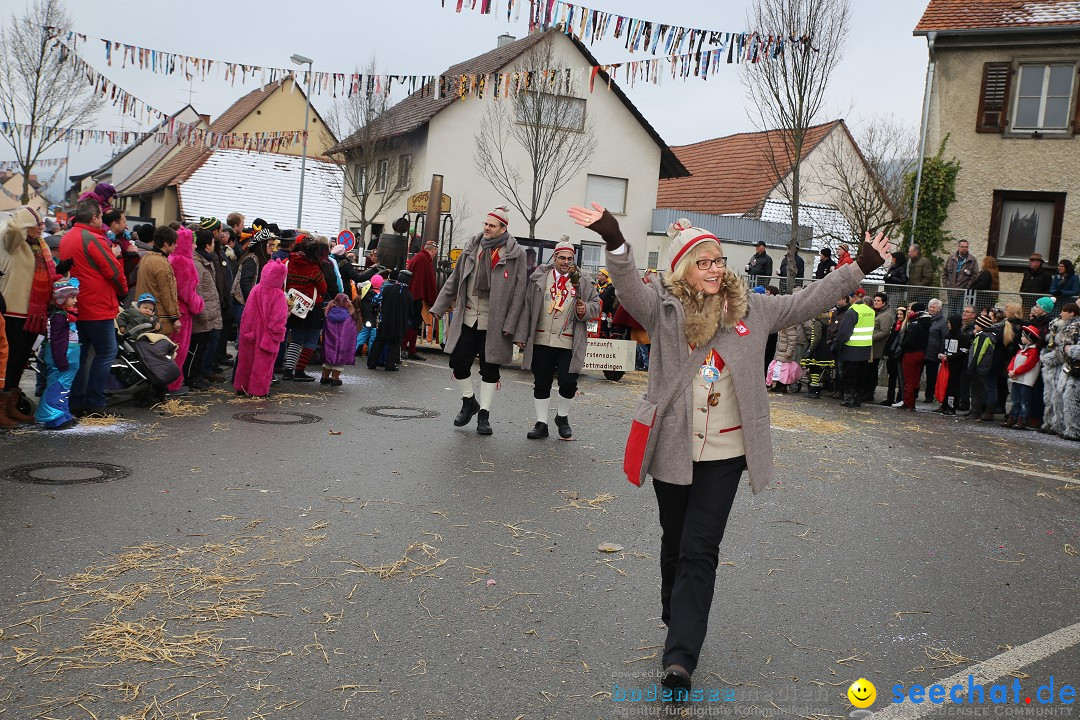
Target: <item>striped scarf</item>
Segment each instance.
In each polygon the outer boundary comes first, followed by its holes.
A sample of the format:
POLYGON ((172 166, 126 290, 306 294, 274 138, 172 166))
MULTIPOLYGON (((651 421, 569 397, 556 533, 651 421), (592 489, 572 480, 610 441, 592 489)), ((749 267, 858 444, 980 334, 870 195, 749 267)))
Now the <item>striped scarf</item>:
POLYGON ((54 281, 59 277, 51 258, 51 254, 44 240, 40 238, 27 238, 34 255, 34 272, 24 330, 31 333, 45 334, 47 326, 48 308, 51 297, 54 281))

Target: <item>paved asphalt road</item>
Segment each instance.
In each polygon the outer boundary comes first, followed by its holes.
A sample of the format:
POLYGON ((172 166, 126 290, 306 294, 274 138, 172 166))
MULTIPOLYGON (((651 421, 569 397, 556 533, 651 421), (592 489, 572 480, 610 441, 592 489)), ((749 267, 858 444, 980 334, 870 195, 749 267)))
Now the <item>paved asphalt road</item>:
MULTIPOLYGON (((343 388, 283 385, 289 396, 245 403, 224 392, 189 396, 207 411, 200 417, 162 417, 149 410, 129 409, 127 423, 60 434, 27 430, 0 437, 0 472, 33 461, 87 461, 120 464, 131 474, 116 481, 58 486, 0 481, 0 718, 504 718, 515 720, 660 716, 671 706, 619 699, 655 682, 663 633, 659 618, 659 532, 652 490, 632 488, 621 475, 621 449, 640 376, 617 383, 585 378, 574 414, 575 441, 527 441, 532 409, 528 375, 508 370, 493 413, 494 437, 450 425, 460 402, 441 357, 394 374, 350 368, 343 388), (234 416, 256 410, 314 414, 320 423, 256 426, 234 416), (437 413, 438 417, 394 419, 364 412, 369 406, 402 406, 437 413), (600 543, 620 544, 620 553, 598 553, 600 543)), ((852 711, 846 688, 861 675, 877 685, 876 711, 890 705, 893 685, 932 684, 1032 641, 997 670, 1029 696, 1043 683, 1080 685, 1079 634, 1061 635, 1080 618, 1080 446, 1054 438, 874 406, 850 412, 829 401, 784 396, 772 399, 779 480, 756 498, 743 485, 723 544, 711 625, 695 684, 726 699, 682 705, 683 716, 840 718, 852 711)), ((1050 707, 1059 717, 1076 706, 1050 707)))

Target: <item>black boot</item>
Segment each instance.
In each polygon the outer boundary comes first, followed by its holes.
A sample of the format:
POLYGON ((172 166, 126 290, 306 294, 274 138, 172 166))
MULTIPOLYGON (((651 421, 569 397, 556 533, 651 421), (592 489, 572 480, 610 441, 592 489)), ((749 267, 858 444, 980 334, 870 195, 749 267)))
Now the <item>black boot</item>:
POLYGON ((554 419, 559 432, 560 438, 565 439, 570 439, 572 436, 572 430, 567 417, 556 415, 554 419))
POLYGON ((845 392, 843 396, 844 398, 841 404, 843 407, 847 407, 851 408, 856 407, 856 402, 855 398, 851 393, 845 392))
POLYGON ((477 416, 477 426, 476 430, 478 434, 485 435, 492 435, 492 429, 489 420, 489 410, 479 409, 477 416))
POLYGON ((472 418, 480 409, 479 404, 473 395, 463 399, 462 409, 456 416, 453 422, 454 426, 461 427, 469 423, 472 418))
POLYGON ((527 439, 541 439, 549 437, 548 427, 547 423, 537 421, 533 429, 527 433, 527 439))

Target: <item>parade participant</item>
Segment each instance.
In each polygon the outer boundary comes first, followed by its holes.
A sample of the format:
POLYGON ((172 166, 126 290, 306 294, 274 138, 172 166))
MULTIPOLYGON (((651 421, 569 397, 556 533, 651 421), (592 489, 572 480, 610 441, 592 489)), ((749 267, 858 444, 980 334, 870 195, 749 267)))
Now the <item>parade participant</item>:
POLYGON ((148 295, 156 299, 156 313, 161 324, 161 332, 171 337, 175 335, 181 323, 175 275, 167 259, 176 248, 177 232, 168 226, 161 226, 153 231, 153 246, 142 259, 139 266, 135 291, 136 295, 141 298, 148 295))
POLYGON ((380 292, 379 317, 376 335, 368 353, 367 368, 374 370, 380 364, 384 364, 387 371, 398 371, 400 363, 400 347, 413 312, 413 299, 409 290, 412 274, 406 270, 391 272, 389 282, 383 284, 380 292), (385 352, 385 363, 382 357, 385 352))
POLYGON ((96 201, 84 200, 77 205, 74 225, 62 238, 59 252, 61 261, 71 261, 71 276, 80 280, 80 307, 78 323, 79 338, 82 343, 79 374, 72 389, 71 406, 76 413, 106 413, 105 387, 118 349, 114 322, 120 306, 120 300, 128 291, 127 281, 121 265, 113 254, 103 228, 101 212, 96 201), (89 358, 92 350, 94 355, 91 363, 89 358))
POLYGON ((363 282, 359 285, 357 297, 353 301, 355 311, 354 315, 358 316, 358 333, 356 343, 356 355, 362 356, 362 347, 366 344, 369 354, 377 335, 378 314, 376 300, 384 283, 384 277, 376 273, 368 280, 363 282))
POLYGON ((320 385, 342 386, 340 375, 346 365, 354 365, 357 328, 353 318, 351 301, 348 294, 338 293, 328 307, 323 335, 323 367, 320 385))
POLYGON ((310 237, 304 237, 288 260, 288 274, 286 282, 286 292, 294 290, 311 299, 314 304, 303 318, 295 312, 290 312, 287 325, 290 331, 290 338, 284 356, 285 379, 300 382, 314 382, 315 377, 307 374, 305 370, 317 346, 325 320, 323 299, 327 292, 327 284, 320 259, 317 241, 310 237))
POLYGON ((331 250, 332 260, 337 264, 339 276, 341 279, 343 286, 342 292, 351 298, 355 296, 357 286, 362 282, 359 271, 353 266, 352 261, 347 258, 345 245, 337 244, 331 250))
POLYGON ((270 254, 267 246, 272 238, 272 234, 269 229, 263 228, 253 234, 238 262, 231 292, 233 303, 234 322, 238 328, 248 296, 259 280, 262 268, 270 261, 270 254))
POLYGON ((184 368, 187 363, 193 329, 193 316, 204 311, 204 302, 198 293, 199 277, 194 261, 194 237, 192 231, 186 227, 181 226, 176 232, 176 248, 167 258, 172 269, 176 284, 176 294, 180 320, 175 324, 176 330, 171 339, 177 344, 176 361, 181 371, 176 380, 167 387, 171 393, 184 393, 184 368))
POLYGON ((0 233, 0 294, 5 298, 6 306, 3 312, 8 350, 6 363, 0 367, 6 390, 0 400, 9 418, 22 422, 33 422, 33 417, 17 409, 20 402, 24 402, 19 386, 26 366, 39 336, 46 333, 53 285, 58 276, 52 254, 42 237, 42 224, 39 214, 30 207, 21 207, 13 213, 0 233))
POLYGON ((568 211, 574 221, 599 233, 606 243, 606 265, 620 291, 620 299, 651 334, 652 350, 647 396, 639 401, 638 421, 656 421, 639 468, 630 461, 625 467, 631 480, 639 484, 647 473, 653 475, 661 526, 662 620, 669 626, 663 656, 664 686, 688 689, 704 641, 714 590, 719 548, 742 472, 747 469, 752 490, 759 493, 774 477, 768 395, 760 374, 767 334, 808 320, 827 308, 835 298, 853 291, 864 276, 882 264, 890 242, 882 235, 864 245, 857 263, 834 271, 797 294, 774 296, 750 295, 737 275, 727 269, 721 245, 716 237, 682 219, 670 228, 673 255, 664 279, 647 284, 639 283, 637 265, 614 217, 595 202, 591 210, 575 206, 568 211), (677 402, 673 411, 658 406, 669 398, 677 402))
POLYGON ((515 339, 523 350, 523 367, 532 369, 534 377, 534 404, 537 419, 534 428, 526 434, 528 439, 548 438, 548 418, 552 383, 557 373, 559 386, 555 422, 561 439, 571 439, 572 431, 568 417, 573 400, 576 395, 578 375, 583 368, 587 347, 588 321, 600 315, 600 300, 592 278, 577 269, 574 263, 576 247, 564 236, 554 249, 551 263, 538 266, 529 279, 525 300, 515 339))
POLYGON ((74 278, 68 281, 62 280, 54 283, 53 300, 50 309, 46 342, 48 347, 45 357, 47 372, 47 385, 36 412, 36 420, 50 430, 62 430, 75 425, 77 421, 70 412, 69 401, 73 382, 80 366, 80 346, 77 325, 78 312, 76 306, 80 290, 80 282, 74 278))
POLYGON ((285 264, 277 261, 266 264, 257 283, 247 295, 247 302, 238 331, 237 356, 233 385, 238 395, 263 397, 268 394, 272 382, 274 365, 280 345, 284 341, 289 310, 284 291, 285 280, 288 271, 285 264))
POLYGON ((477 415, 477 434, 491 435, 490 412, 500 377, 500 366, 511 361, 513 354, 513 338, 524 300, 527 281, 525 252, 508 230, 508 210, 500 205, 484 217, 482 232, 469 240, 431 310, 431 315, 438 319, 455 303, 456 309, 449 324, 445 351, 450 354, 450 366, 462 392, 462 407, 453 424, 461 428, 477 415), (475 398, 470 378, 472 365, 478 355, 480 359, 481 386, 479 403, 475 398))
POLYGON ((438 243, 429 240, 423 247, 421 252, 415 253, 409 260, 406 267, 412 274, 410 292, 414 299, 414 320, 417 313, 420 317, 420 321, 406 331, 404 348, 407 352, 408 359, 422 361, 426 359, 416 351, 417 339, 421 327, 431 324, 430 308, 435 304, 439 290, 433 260, 438 252, 438 243))

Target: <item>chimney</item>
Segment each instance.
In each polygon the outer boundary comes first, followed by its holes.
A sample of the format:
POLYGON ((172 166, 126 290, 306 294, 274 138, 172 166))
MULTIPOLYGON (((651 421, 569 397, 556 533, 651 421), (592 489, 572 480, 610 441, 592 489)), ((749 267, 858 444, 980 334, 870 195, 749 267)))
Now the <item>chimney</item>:
POLYGON ((516 41, 517 38, 507 33, 504 33, 497 38, 497 48, 501 48, 506 46, 516 41))

